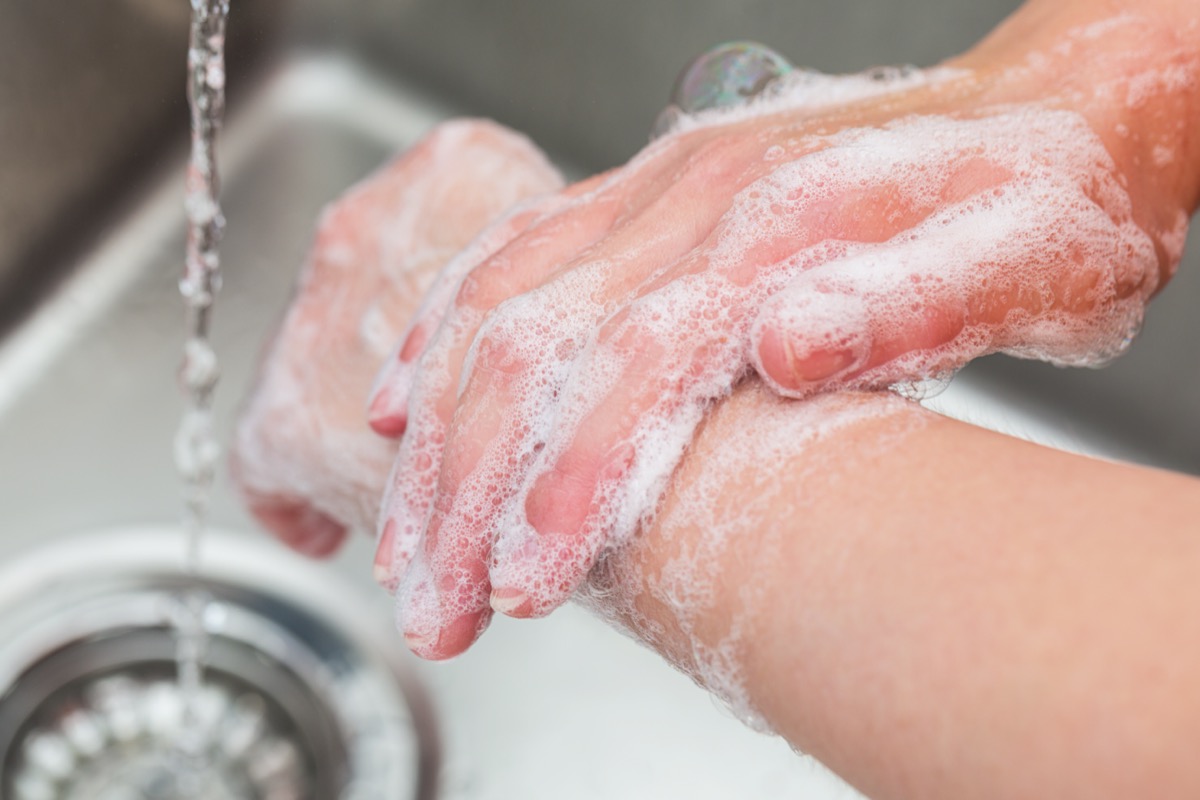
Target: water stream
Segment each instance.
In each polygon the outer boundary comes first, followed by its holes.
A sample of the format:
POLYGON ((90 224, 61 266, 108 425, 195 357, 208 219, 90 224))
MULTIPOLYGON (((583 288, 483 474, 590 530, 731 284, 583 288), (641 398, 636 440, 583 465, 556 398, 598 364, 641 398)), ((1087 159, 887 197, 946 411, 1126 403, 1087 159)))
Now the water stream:
POLYGON ((184 568, 192 585, 181 599, 176 622, 178 679, 183 700, 183 737, 179 747, 195 776, 198 795, 208 742, 198 714, 206 645, 203 615, 207 602, 198 580, 200 551, 208 520, 212 487, 221 452, 213 430, 212 402, 219 375, 218 360, 209 340, 215 297, 221 285, 219 246, 225 222, 218 199, 220 182, 216 159, 216 143, 223 119, 225 78, 224 49, 229 0, 191 0, 192 16, 188 54, 188 94, 191 123, 191 151, 186 173, 185 196, 187 235, 184 273, 179 285, 186 309, 186 337, 180 377, 185 404, 173 451, 184 490, 182 524, 186 540, 184 568))

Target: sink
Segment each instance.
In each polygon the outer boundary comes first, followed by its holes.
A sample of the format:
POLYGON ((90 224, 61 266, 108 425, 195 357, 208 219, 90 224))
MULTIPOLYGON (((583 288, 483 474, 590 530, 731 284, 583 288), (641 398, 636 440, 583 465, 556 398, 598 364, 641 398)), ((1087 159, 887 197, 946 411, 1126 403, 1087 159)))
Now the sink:
MULTIPOLYGON (((501 619, 472 652, 447 665, 406 664, 427 687, 443 739, 443 796, 454 798, 609 798, 848 797, 849 791, 822 769, 792 753, 782 742, 753 733, 651 654, 578 609, 570 608, 544 621, 519 623, 501 619)), ((27 554, 62 538, 121 526, 162 524, 177 519, 180 497, 169 446, 181 406, 175 382, 183 315, 176 287, 182 247, 181 172, 172 169, 83 259, 50 297, 0 347, 1 560, 27 554)), ((260 343, 281 314, 320 206, 452 111, 452 107, 338 56, 294 58, 257 77, 231 119, 223 144, 228 232, 224 246, 225 282, 216 318, 215 341, 224 369, 216 410, 226 438, 240 399, 248 387, 260 343)), ((361 536, 324 567, 358 590, 344 601, 389 623, 392 603, 370 580, 371 543, 361 536)), ((220 481, 214 502, 214 524, 249 538, 266 538, 243 512, 227 481, 220 481)))
MULTIPOLYGON (((283 311, 320 207, 448 115, 487 113, 531 132, 571 174, 582 174, 625 158, 644 138, 662 92, 690 54, 721 38, 754 37, 819 68, 851 69, 879 61, 928 61, 966 45, 1017 4, 1003 0, 964 5, 956 0, 920 0, 906 18, 881 1, 874 16, 855 17, 839 2, 750 4, 736 15, 720 2, 531 3, 490 4, 477 0, 358 0, 340 3, 234 0, 230 118, 221 147, 227 227, 224 284, 213 333, 224 368, 216 409, 225 440, 264 339, 283 311)), ((32 195, 15 178, 0 186, 0 455, 0 562, 28 556, 60 541, 126 526, 161 526, 176 520, 181 499, 169 448, 181 407, 175 380, 184 314, 175 288, 182 262, 183 69, 183 30, 176 0, 113 0, 110 11, 140 23, 115 27, 147 39, 144 65, 92 63, 91 91, 111 94, 112 102, 87 104, 85 120, 55 116, 55 125, 74 126, 71 174, 59 173, 53 153, 19 147, 39 139, 29 117, 55 110, 27 99, 70 71, 39 72, 36 48, 24 48, 16 88, 1 68, 0 121, 3 158, 40 159, 48 184, 32 195), (35 209, 16 215, 24 196, 35 209)), ((848 798, 858 796, 833 775, 775 739, 753 733, 653 655, 576 608, 531 623, 501 619, 470 653, 448 664, 405 663, 429 694, 442 739, 441 796, 463 800, 530 798, 848 798)), ((1200 276, 1194 246, 1174 285, 1153 306, 1145 334, 1128 355, 1106 371, 1068 371, 1001 358, 987 358, 966 370, 934 404, 945 413, 1070 449, 1200 473, 1200 363, 1183 348, 1200 339, 1200 276)), ((372 544, 361 536, 320 569, 349 587, 344 602, 387 628, 392 603, 369 579, 372 544)), ((54 31, 111 25, 36 4, 11 4, 0 12, 0 46, 23 31, 60 43, 54 31)), ((223 478, 216 489, 214 524, 251 541, 266 560, 272 551, 223 478)), ((12 174, 36 182, 35 169, 12 174)))

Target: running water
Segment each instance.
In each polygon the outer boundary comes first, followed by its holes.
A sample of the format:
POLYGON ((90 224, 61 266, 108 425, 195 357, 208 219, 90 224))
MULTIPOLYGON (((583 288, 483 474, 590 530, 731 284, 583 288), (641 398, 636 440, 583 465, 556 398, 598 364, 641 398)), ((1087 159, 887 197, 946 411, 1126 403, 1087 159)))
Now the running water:
POLYGON ((184 486, 183 528, 186 539, 184 570, 193 584, 181 599, 176 620, 178 678, 184 702, 184 741, 180 743, 182 751, 200 768, 206 744, 197 714, 206 645, 203 618, 206 602, 197 580, 201 544, 208 517, 212 487, 220 448, 213 433, 212 402, 219 373, 217 358, 209 339, 214 298, 220 287, 219 244, 225 222, 218 202, 219 180, 214 148, 224 113, 224 46, 229 0, 191 0, 192 17, 188 58, 188 93, 191 115, 191 153, 186 175, 185 209, 187 220, 186 262, 180 290, 186 304, 186 338, 180 376, 186 404, 174 446, 176 464, 184 486))

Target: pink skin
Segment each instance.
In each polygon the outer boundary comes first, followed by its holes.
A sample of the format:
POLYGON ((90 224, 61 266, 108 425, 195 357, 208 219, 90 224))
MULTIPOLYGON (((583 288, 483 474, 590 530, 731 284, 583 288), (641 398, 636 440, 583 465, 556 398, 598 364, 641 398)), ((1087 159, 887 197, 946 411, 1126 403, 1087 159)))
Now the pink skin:
POLYGON ((409 393, 417 359, 424 351, 431 337, 442 321, 446 307, 466 275, 537 220, 565 202, 565 192, 557 195, 540 195, 514 206, 477 236, 470 244, 454 255, 438 273, 394 352, 387 358, 375 381, 368 410, 368 423, 375 432, 384 437, 396 439, 402 436, 407 426, 409 393))
MULTIPOLYGON (((348 527, 367 524, 385 487, 375 568, 383 585, 398 589, 399 619, 410 647, 427 658, 447 658, 464 650, 483 631, 494 609, 516 616, 543 615, 570 596, 613 535, 637 528, 628 486, 650 486, 639 508, 650 509, 690 430, 747 370, 757 369, 779 393, 800 396, 836 388, 869 388, 954 368, 967 358, 995 349, 1030 350, 1065 361, 1114 351, 1147 297, 1169 277, 1178 260, 1182 209, 1191 207, 1169 178, 1182 170, 1148 168, 1147 150, 1165 147, 1190 161, 1186 148, 1142 121, 1187 116, 1156 103, 1115 111, 1089 94, 1093 83, 1137 77, 1136 49, 1105 42, 1105 60, 1072 73, 1077 54, 1067 47, 1048 61, 1011 60, 997 73, 991 41, 959 62, 963 76, 854 103, 713 124, 661 140, 625 167, 516 208, 468 245, 474 233, 508 204, 555 187, 558 178, 528 143, 491 125, 460 123, 443 129, 328 213, 297 299, 272 349, 240 430, 235 460, 246 496, 263 522, 296 548, 319 555, 336 549, 348 527), (1054 173, 1078 204, 1020 217, 988 210, 1030 206, 1017 174, 1058 156, 1029 133, 1026 165, 987 151, 983 141, 919 150, 864 170, 855 143, 917 117, 970 123, 1030 101, 1081 112, 1111 154, 1084 169, 1054 173), (990 223, 945 275, 926 258, 953 239, 953 210, 975 205, 990 223), (659 297, 716 277, 732 291, 691 304, 658 305, 659 297), (776 189, 782 210, 768 231, 761 216, 739 214, 776 189), (806 170, 799 196, 771 183, 783 167, 806 170), (1050 250, 1009 246, 1030 231, 1058 236, 1050 250), (387 352, 422 291, 429 293, 391 357, 387 352), (376 438, 366 430, 362 400, 382 363, 368 406, 376 438), (923 189, 893 174, 900 162, 921 176, 923 189), (1133 245, 1110 230, 1104 224, 1145 232, 1133 245), (673 435, 657 440, 651 422, 667 426, 673 435), (750 218, 757 234, 749 246, 742 227, 750 218)), ((1131 36, 1120 26, 1103 35, 1131 36)))
MULTIPOLYGON (((398 591, 401 624, 411 648, 429 659, 462 653, 486 627, 494 609, 519 618, 546 614, 572 596, 605 546, 636 528, 634 487, 649 485, 653 496, 681 455, 679 442, 749 369, 757 369, 777 391, 794 397, 840 388, 869 389, 951 371, 975 356, 1001 349, 1071 362, 1112 356, 1139 320, 1145 301, 1169 276, 1178 260, 1179 207, 1138 203, 1163 184, 1131 177, 1141 156, 1111 133, 1128 119, 1080 102, 1063 66, 1052 61, 1005 72, 967 71, 958 78, 821 110, 786 111, 692 130, 659 140, 626 166, 580 187, 468 272, 442 310, 427 311, 440 327, 419 323, 401 351, 418 365, 382 378, 379 391, 407 401, 406 431, 383 506, 381 552, 398 591), (1021 175, 1062 159, 1050 142, 1040 151, 1038 134, 1015 162, 983 138, 950 147, 931 146, 874 166, 855 164, 860 180, 845 180, 845 167, 860 157, 854 145, 920 116, 988 126, 1030 100, 1040 109, 1075 110, 1109 151, 1085 166, 1057 169, 1050 182, 1071 203, 1045 212, 1021 175), (955 214, 964 209, 986 215, 993 206, 1013 212, 979 234, 949 273, 922 254, 946 251, 955 240, 955 214), (658 299, 702 280, 731 289, 715 302, 661 304, 658 299), (772 232, 747 211, 773 191, 783 205, 772 232), (777 180, 785 168, 799 170, 812 191, 798 196, 777 180), (922 177, 919 185, 894 177, 899 168, 922 177), (752 246, 744 234, 747 217, 756 225, 752 246)), ((1126 79, 1137 65, 1121 63, 1099 78, 1126 79)))
MULTIPOLYGON (((371 531, 397 443, 370 433, 363 407, 375 374, 438 272, 457 252, 479 246, 471 240, 511 206, 561 188, 560 176, 525 138, 487 121, 455 121, 439 125, 417 145, 347 193, 322 215, 311 255, 300 278, 296 299, 266 353, 258 382, 240 420, 232 458, 238 484, 252 511, 267 528, 295 549, 313 556, 326 556, 337 550, 351 527, 371 531)), ((495 223, 505 238, 517 232, 511 223, 495 223)), ((481 238, 496 237, 494 228, 481 238)))
MULTIPOLYGON (((584 600, 740 708, 765 720, 797 749, 813 754, 873 797, 1193 797, 1198 778, 1188 746, 1196 734, 1195 623, 1178 609, 1192 606, 1197 547, 1192 524, 1200 511, 1195 481, 1147 470, 1079 459, 941 419, 887 396, 830 395, 800 404, 780 400, 751 378, 706 416, 654 520, 623 546, 605 551, 584 600)), ((1095 285, 1063 279, 1046 295, 1022 296, 1023 285, 1003 288, 964 307, 932 302, 913 311, 931 343, 1007 304, 1026 313, 1046 302, 1076 314, 1095 285)), ((357 491, 341 457, 344 442, 322 435, 283 442, 311 473, 314 506, 357 491)), ((479 603, 479 593, 456 593, 427 569, 440 557, 442 521, 425 542, 431 556, 415 564, 406 585, 434 584, 434 592, 414 592, 407 618, 437 616, 443 602, 479 603)), ((831 273, 769 313, 813 303, 810 292, 838 295, 834 316, 858 317, 852 295, 837 294, 865 266, 840 258, 803 274, 831 273)), ((409 634, 419 651, 441 657, 477 635, 488 616, 460 614, 428 638, 409 634)), ((862 287, 905 297, 920 260, 903 236, 869 262, 890 264, 900 280, 862 287)), ((473 361, 503 387, 515 373, 512 351, 480 345, 473 361)), ((643 388, 621 384, 636 413, 654 398, 651 373, 637 376, 643 388)), ((593 443, 620 475, 632 453, 598 437, 593 443)), ((277 398, 271 405, 297 413, 319 396, 277 398)), ((347 365, 337 358, 322 363, 325 381, 341 379, 347 365)), ((372 284, 378 259, 344 279, 372 284)), ((477 555, 474 572, 462 573, 482 588, 485 560, 477 555)), ((248 424, 287 424, 288 417, 252 417, 248 424)), ((368 442, 372 437, 361 424, 346 433, 368 442)), ((1087 215, 1067 219, 1071 225, 1091 224, 1087 215)), ((304 283, 298 305, 317 282, 304 283)), ((370 301, 356 309, 369 317, 370 301)))

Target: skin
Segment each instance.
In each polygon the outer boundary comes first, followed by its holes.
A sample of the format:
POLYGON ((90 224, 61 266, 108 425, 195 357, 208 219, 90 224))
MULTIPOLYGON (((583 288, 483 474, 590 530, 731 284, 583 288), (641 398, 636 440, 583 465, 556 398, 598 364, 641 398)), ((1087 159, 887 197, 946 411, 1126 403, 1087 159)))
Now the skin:
MULTIPOLYGON (((1200 732, 1200 698, 1193 677, 1200 668, 1200 622, 1186 611, 1200 602, 1200 542, 1193 533, 1200 514, 1200 480, 1063 454, 944 419, 887 395, 836 395, 796 403, 748 379, 708 414, 670 481, 656 516, 623 546, 605 549, 581 589, 581 598, 714 690, 728 692, 698 656, 727 643, 745 702, 793 745, 814 755, 875 798, 1193 797, 1200 793, 1200 771, 1188 746, 1200 732), (747 469, 730 458, 730 447, 751 440, 776 446, 760 469, 747 469), (675 572, 683 555, 698 596, 680 604, 675 572), (818 436, 798 437, 794 418, 829 422, 818 436), (705 550, 714 529, 731 521, 718 548, 705 550)), ((1186 130, 1197 130, 1196 99, 1187 87, 1132 116, 1100 105, 1087 111, 1129 185, 1139 223, 1158 234, 1164 276, 1170 272, 1168 224, 1194 209, 1200 186, 1200 156, 1186 130), (1155 147, 1171 147, 1172 166, 1155 167, 1155 147)), ((1122 3, 1033 3, 963 59, 979 75, 992 74, 989 65, 1022 62, 1021 50, 1081 23, 1112 16, 1122 3)), ((1138 4, 1164 22, 1157 48, 1124 48, 1139 58, 1183 57, 1162 42, 1194 34, 1196 12, 1183 3, 1138 4)), ((328 440, 285 434, 274 439, 279 460, 301 458, 314 475, 328 466, 328 440)), ((478 629, 461 625, 409 640, 425 657, 448 658, 469 646, 478 629)), ((325 471, 304 502, 384 479, 376 460, 358 474, 325 471)), ((1045 77, 998 68, 988 91, 1045 89, 1045 77)), ((316 373, 369 384, 362 366, 348 371, 333 352, 316 373)), ((510 231, 516 243, 543 218, 537 210, 510 231)), ((250 441, 279 420, 257 418, 243 428, 250 441)), ((340 525, 370 525, 366 501, 340 525)), ((1089 67, 1106 68, 1099 54, 1118 44, 1104 40, 1089 67)), ((579 230, 566 224, 551 231, 568 238, 579 230)), ((607 178, 574 190, 582 198, 607 178)), ((376 562, 387 581, 391 557, 376 562)), ((1050 70, 1068 85, 1079 76, 1050 70)), ((569 247, 551 235, 544 248, 569 247)))
MULTIPOLYGON (((1200 769, 1189 748, 1200 731, 1200 694, 1193 679, 1200 667, 1200 618, 1188 612, 1199 600, 1200 539, 1195 534, 1200 505, 1200 479, 1064 454, 934 415, 914 405, 853 424, 790 455, 782 469, 758 472, 728 469, 720 451, 742 426, 756 425, 763 438, 793 435, 792 428, 766 413, 783 401, 750 384, 710 415, 677 475, 658 519, 604 565, 633 603, 621 603, 617 620, 687 671, 697 672, 690 656, 698 642, 714 645, 728 637, 733 610, 747 627, 737 640, 740 665, 751 705, 794 746, 813 755, 873 798, 1195 797, 1200 790, 1200 769), (710 599, 687 612, 687 631, 662 569, 706 534, 685 507, 691 487, 706 480, 721 486, 716 502, 700 519, 735 518, 747 498, 766 493, 774 498, 763 516, 774 521, 774 535, 747 529, 712 567, 710 599)), ((846 397, 846 403, 881 404, 882 397, 846 397)))
MULTIPOLYGON (((372 407, 371 424, 384 435, 404 435, 381 517, 378 565, 399 594, 406 641, 425 658, 445 658, 463 651, 485 628, 494 610, 521 618, 546 614, 571 596, 615 534, 604 487, 623 486, 639 461, 647 427, 662 418, 686 425, 696 403, 720 400, 739 375, 753 368, 779 393, 797 398, 839 389, 883 388, 893 382, 942 372, 986 351, 1043 346, 1039 319, 1066 319, 1110 330, 1079 350, 1055 353, 1067 361, 1118 346, 1127 329, 1104 309, 1143 302, 1168 281, 1178 263, 1187 216, 1196 206, 1199 50, 1197 11, 1186 3, 1060 2, 1034 0, 975 49, 947 63, 957 77, 821 110, 784 111, 668 136, 618 170, 576 188, 563 206, 538 218, 465 275, 453 300, 419 315, 394 362, 385 366, 372 407), (1112 159, 1102 170, 1110 190, 1097 190, 1093 173, 1074 177, 1090 208, 1134 224, 1148 245, 1141 259, 1073 257, 1088 243, 1068 241, 1063 255, 1046 258, 1037 235, 1028 251, 970 265, 961 275, 987 278, 931 300, 903 282, 874 298, 853 282, 844 296, 866 303, 858 317, 869 327, 872 302, 893 303, 906 294, 915 311, 883 336, 863 333, 870 346, 848 363, 844 343, 814 341, 807 317, 787 312, 835 289, 807 277, 828 265, 804 255, 822 243, 879 243, 901 236, 937 212, 996 189, 1019 191, 1006 168, 984 158, 919 163, 941 182, 933 199, 917 203, 902 184, 881 175, 798 210, 785 233, 767 237, 733 263, 716 266, 732 202, 779 166, 766 152, 783 147, 783 162, 807 163, 839 132, 873 130, 916 116, 968 121, 1025 103, 1080 114, 1112 159), (800 259, 800 271, 774 304, 736 295, 720 326, 682 348, 667 347, 641 315, 640 298, 717 269, 733 284, 758 282, 787 259, 800 259), (531 320, 544 320, 563 312, 558 347, 523 351, 531 320), (551 430, 543 441, 524 424, 534 407, 542 418, 586 413, 576 428, 551 430), (602 371, 607 357, 625 370, 599 394, 587 378, 602 371), (967 328, 981 335, 974 347, 945 349, 967 328), (481 511, 476 486, 502 487, 481 511), (557 367, 561 343, 576 348, 568 369, 557 367), (614 264, 597 288, 588 288, 599 264, 614 264), (1011 325, 1018 312, 1034 324, 1011 325)), ((923 232, 907 258, 919 265, 922 246, 937 247, 938 233, 923 232)), ((666 327, 680 330, 693 308, 684 305, 666 327)), ((1030 230, 1045 213, 1030 203, 1030 230)), ((917 271, 915 277, 934 284, 944 276, 917 271)), ((1067 236, 1079 225, 1064 217, 1067 236)), ((650 438, 648 453, 664 449, 650 438)))
MULTIPOLYGON (((371 530, 397 448, 395 442, 371 434, 365 423, 365 402, 377 370, 445 263, 475 240, 481 230, 519 202, 560 189, 561 178, 529 140, 494 123, 464 120, 442 124, 411 149, 349 192, 323 214, 293 302, 265 354, 257 384, 242 413, 235 440, 232 467, 248 507, 265 527, 297 551, 318 557, 332 554, 352 529, 371 530)), ((520 222, 522 214, 514 211, 512 219, 495 222, 504 239, 504 226, 520 222)))

